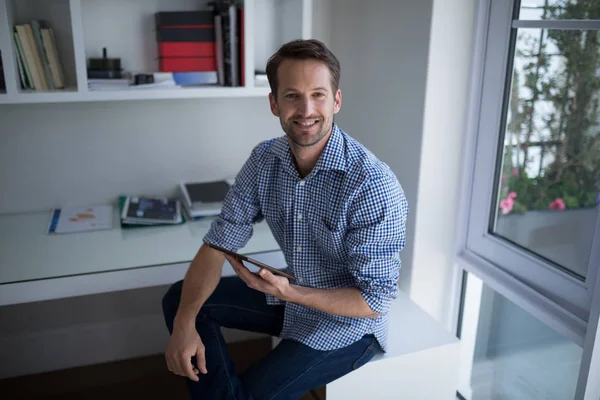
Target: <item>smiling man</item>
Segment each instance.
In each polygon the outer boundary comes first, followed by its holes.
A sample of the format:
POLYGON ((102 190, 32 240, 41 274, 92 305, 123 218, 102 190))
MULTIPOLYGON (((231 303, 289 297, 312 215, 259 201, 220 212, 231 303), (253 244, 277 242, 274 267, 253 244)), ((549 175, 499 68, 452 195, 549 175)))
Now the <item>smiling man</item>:
POLYGON ((285 44, 268 60, 267 73, 271 89, 269 100, 271 112, 279 119, 285 135, 258 144, 240 171, 225 200, 221 214, 214 220, 184 279, 174 284, 162 299, 165 320, 171 336, 165 355, 169 371, 187 377, 192 399, 296 399, 311 389, 324 385, 364 365, 379 351, 385 351, 387 339, 387 314, 390 304, 397 295, 400 264, 399 253, 405 245, 405 230, 408 207, 402 188, 389 167, 336 125, 333 117, 341 108, 340 66, 336 57, 318 40, 299 40, 285 44), (254 223, 266 220, 285 257, 293 282, 264 270, 255 275, 238 261, 208 246, 212 244, 234 251, 243 248, 252 235, 254 223), (221 326, 278 336, 283 340, 268 356, 238 377, 220 331, 221 326), (239 276, 220 278, 225 257, 239 276))

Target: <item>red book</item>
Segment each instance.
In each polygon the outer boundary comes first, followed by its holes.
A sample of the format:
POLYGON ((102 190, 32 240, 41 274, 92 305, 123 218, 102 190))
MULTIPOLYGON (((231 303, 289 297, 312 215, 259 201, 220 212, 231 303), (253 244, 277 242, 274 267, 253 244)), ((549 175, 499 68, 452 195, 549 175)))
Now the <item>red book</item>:
POLYGON ((158 42, 158 57, 212 57, 216 56, 216 42, 158 42))
POLYGON ((215 57, 164 57, 159 59, 159 68, 160 72, 197 72, 216 71, 217 69, 215 57))

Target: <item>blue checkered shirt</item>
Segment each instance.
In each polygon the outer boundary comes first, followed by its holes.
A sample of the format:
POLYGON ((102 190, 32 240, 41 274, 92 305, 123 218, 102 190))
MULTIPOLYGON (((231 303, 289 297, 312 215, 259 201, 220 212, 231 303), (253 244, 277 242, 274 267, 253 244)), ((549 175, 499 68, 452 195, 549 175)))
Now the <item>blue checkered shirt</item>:
MULTIPOLYGON (((390 304, 397 295, 400 263, 399 253, 405 244, 405 229, 408 206, 401 186, 388 166, 334 124, 334 129, 322 154, 310 174, 303 179, 298 174, 285 136, 265 141, 257 145, 240 171, 225 200, 220 216, 214 220, 204 240, 235 251, 245 246, 253 232, 253 224, 266 220, 286 259, 288 272, 296 278, 296 284, 312 288, 329 289, 351 287, 358 289, 371 309, 381 315, 375 318, 356 318, 334 315, 294 303, 286 303, 281 337, 296 340, 317 350, 332 350, 351 344, 367 334, 373 334, 385 352, 387 339, 387 315, 390 304)), ((266 294, 268 304, 283 304, 281 300, 266 294)))

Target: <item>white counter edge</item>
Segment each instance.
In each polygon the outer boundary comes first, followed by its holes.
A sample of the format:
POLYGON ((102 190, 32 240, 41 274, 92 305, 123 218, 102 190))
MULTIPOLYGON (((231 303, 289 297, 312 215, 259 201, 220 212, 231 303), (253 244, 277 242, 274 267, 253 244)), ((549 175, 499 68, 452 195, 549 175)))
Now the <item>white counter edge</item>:
MULTIPOLYGON (((0 306, 49 300, 117 291, 171 284, 183 278, 190 264, 190 262, 142 267, 131 269, 119 270, 71 276, 12 283, 0 284, 0 306)), ((251 254, 253 258, 278 268, 285 266, 285 260, 281 251, 268 252, 251 254)), ((223 267, 222 276, 231 276, 236 275, 230 264, 226 261, 223 267)))

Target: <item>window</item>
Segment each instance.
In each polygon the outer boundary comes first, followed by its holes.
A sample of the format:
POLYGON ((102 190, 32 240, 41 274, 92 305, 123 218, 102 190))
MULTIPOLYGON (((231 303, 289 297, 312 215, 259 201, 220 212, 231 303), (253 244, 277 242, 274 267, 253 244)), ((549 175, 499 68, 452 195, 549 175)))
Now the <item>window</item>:
POLYGON ((598 398, 600 387, 591 373, 600 370, 600 151, 600 0, 480 0, 473 72, 473 90, 471 94, 463 199, 464 228, 459 243, 459 269, 464 272, 457 315, 457 335, 462 338, 464 354, 459 394, 467 399, 516 398, 584 398, 598 398), (530 369, 525 360, 539 359, 546 363, 543 368, 530 369))
POLYGON ((585 334, 600 250, 600 0, 525 0, 518 2, 490 0, 488 34, 485 49, 475 152, 465 253, 498 272, 517 281, 551 303, 562 327, 581 342, 585 334))
POLYGON ((576 391, 583 349, 571 340, 558 333, 512 302, 492 289, 471 273, 465 273, 465 290, 463 294, 463 315, 459 329, 462 345, 462 365, 468 367, 461 369, 459 393, 465 398, 471 400, 504 399, 534 400, 538 399, 555 400, 574 399, 576 391))

